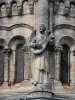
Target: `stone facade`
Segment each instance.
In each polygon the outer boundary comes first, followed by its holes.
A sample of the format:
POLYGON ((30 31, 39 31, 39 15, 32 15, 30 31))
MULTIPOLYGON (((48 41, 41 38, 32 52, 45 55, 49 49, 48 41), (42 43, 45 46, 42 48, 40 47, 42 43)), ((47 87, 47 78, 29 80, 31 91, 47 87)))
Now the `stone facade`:
POLYGON ((75 1, 73 0, 0 0, 0 100, 49 100, 75 100, 75 78, 74 80, 75 74, 75 1), (39 50, 34 49, 34 50, 30 47, 30 43, 36 38, 43 42, 34 46, 35 47, 39 49, 39 50), (47 26, 43 32, 45 34, 43 35, 39 27, 41 25, 47 26), (67 77, 66 82, 62 81, 64 78, 62 80, 63 75, 64 73, 64 77, 67 77), (67 63, 67 70, 66 72, 65 67, 64 59, 67 63), (34 82, 34 77, 37 76, 35 79, 37 79, 41 81, 34 82), (63 57, 63 56, 64 51, 67 55, 63 57), (40 51, 40 49, 41 47, 45 48, 40 51), (39 66, 43 66, 42 68, 39 66), (63 74, 63 70, 65 70, 64 72, 63 74), (60 63, 64 63, 64 65, 63 64, 60 63), (40 35, 38 34, 41 33, 40 35), (68 49, 63 49, 66 48, 68 49), (36 52, 39 51, 41 52, 36 52))

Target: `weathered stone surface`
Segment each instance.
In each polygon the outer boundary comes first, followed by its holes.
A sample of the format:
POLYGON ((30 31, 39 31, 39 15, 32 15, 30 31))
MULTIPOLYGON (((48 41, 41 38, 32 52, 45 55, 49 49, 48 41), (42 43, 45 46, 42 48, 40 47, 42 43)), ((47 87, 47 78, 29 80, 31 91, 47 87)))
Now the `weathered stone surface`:
MULTIPOLYGON (((0 100, 47 100, 49 99, 50 100, 53 98, 53 100, 75 100, 75 58, 73 53, 75 53, 72 51, 75 51, 75 2, 72 0, 34 0, 35 1, 32 0, 0 0, 0 47, 9 48, 9 46, 12 50, 12 54, 11 52, 10 55, 7 53, 5 53, 4 70, 4 84, 0 85, 0 100), (32 61, 33 62, 35 63, 34 55, 33 54, 32 55, 29 47, 29 39, 34 28, 33 26, 36 26, 36 31, 38 32, 34 35, 38 35, 39 25, 43 24, 48 28, 46 29, 50 29, 51 33, 55 36, 55 46, 53 47, 57 46, 59 47, 63 45, 63 44, 67 44, 68 45, 70 49, 69 56, 70 56, 68 60, 69 60, 70 65, 69 67, 70 71, 69 73, 70 83, 65 86, 60 82, 60 74, 61 64, 60 66, 61 60, 61 55, 60 57, 61 51, 58 50, 57 52, 54 51, 54 47, 50 52, 51 48, 45 49, 49 51, 45 53, 44 56, 41 53, 41 58, 43 59, 39 60, 39 57, 36 57, 37 61, 36 60, 37 63, 35 67, 43 65, 43 70, 47 71, 46 72, 41 74, 36 74, 40 72, 40 67, 34 74, 33 69, 32 61), (23 81, 20 83, 15 83, 16 65, 16 49, 18 45, 20 45, 22 44, 27 46, 29 50, 26 49, 24 55, 25 58, 24 59, 25 64, 24 65, 24 81, 23 81), (40 78, 41 82, 41 84, 35 85, 34 87, 32 84, 32 80, 34 76, 36 76, 35 79, 40 78), (47 78, 47 72, 50 73, 50 77, 49 75, 50 80, 50 84, 42 84, 44 82, 46 82, 47 78), (49 66, 49 69, 45 69, 46 65, 49 66), (35 8, 36 8, 34 11, 34 2, 35 3, 36 2, 35 8), (45 77, 43 77, 43 74, 46 74, 45 77), (34 16, 34 12, 35 11, 36 12, 34 16), (36 77, 39 75, 41 77, 36 77), (34 18, 36 19, 34 22, 34 18), (56 55, 53 54, 57 53, 56 54, 56 55), (57 57, 56 58, 56 59, 53 58, 57 57)), ((20 64, 20 70, 22 66, 20 64)), ((46 45, 49 47, 50 44, 46 45)), ((50 42, 52 41, 53 43, 52 39, 50 42)))

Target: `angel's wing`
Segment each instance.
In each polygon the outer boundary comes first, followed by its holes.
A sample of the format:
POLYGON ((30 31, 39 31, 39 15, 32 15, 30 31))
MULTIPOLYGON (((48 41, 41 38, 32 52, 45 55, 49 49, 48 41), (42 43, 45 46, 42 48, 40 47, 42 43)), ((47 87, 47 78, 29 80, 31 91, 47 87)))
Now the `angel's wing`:
POLYGON ((30 43, 32 40, 36 35, 36 30, 33 30, 30 37, 30 43))

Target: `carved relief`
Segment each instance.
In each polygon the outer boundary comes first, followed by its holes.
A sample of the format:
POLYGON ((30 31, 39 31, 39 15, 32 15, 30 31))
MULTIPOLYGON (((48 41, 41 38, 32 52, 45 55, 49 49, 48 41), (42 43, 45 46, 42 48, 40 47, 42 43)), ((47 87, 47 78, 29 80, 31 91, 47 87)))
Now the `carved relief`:
MULTIPOLYGON (((46 31, 46 26, 43 24, 41 24, 39 30, 39 35, 36 36, 32 38, 31 42, 30 43, 30 47, 32 52, 35 56, 32 63, 33 63, 33 82, 31 82, 35 85, 40 84, 50 84, 50 79, 51 77, 49 69, 49 53, 47 45, 49 42, 50 46, 49 44, 50 47, 52 43, 53 38, 54 39, 52 34, 48 33, 47 29, 46 31)), ((34 33, 35 35, 35 30, 34 33)))
POLYGON ((30 13, 29 8, 29 3, 25 1, 23 4, 23 14, 30 13))
POLYGON ((23 9, 23 7, 22 6, 18 6, 17 9, 18 14, 21 15, 22 15, 23 9))
POLYGON ((75 17, 75 4, 72 0, 72 3, 70 0, 66 0, 65 2, 62 0, 60 1, 55 1, 54 4, 54 14, 60 14, 66 16, 68 16, 75 17))
POLYGON ((55 2, 54 5, 54 13, 55 15, 58 11, 59 7, 59 2, 55 2))
POLYGON ((2 4, 0 8, 0 16, 6 16, 6 5, 4 4, 2 4))
POLYGON ((12 15, 17 15, 17 3, 15 2, 13 2, 11 6, 12 8, 12 15))
POLYGON ((0 10, 2 11, 0 12, 1 13, 1 16, 0 17, 8 16, 9 17, 13 15, 22 15, 22 14, 33 13, 34 9, 33 1, 31 1, 29 0, 29 1, 24 1, 22 0, 22 1, 17 1, 17 0, 14 1, 12 2, 12 1, 8 1, 8 2, 6 1, 6 2, 0 2, 0 10), (27 3, 26 7, 25 7, 25 2, 27 3), (28 8, 29 10, 27 10, 28 8), (26 9, 26 10, 25 10, 26 9), (27 10, 27 11, 26 10, 27 10))
POLYGON ((6 9, 6 13, 9 18, 11 15, 11 11, 12 11, 10 6, 7 6, 6 9))
POLYGON ((60 2, 59 3, 59 8, 58 12, 59 14, 63 14, 64 12, 64 2, 62 1, 60 2))
POLYGON ((33 1, 29 0, 29 9, 32 14, 34 10, 34 6, 33 1))
POLYGON ((71 3, 70 6, 70 11, 69 15, 74 17, 75 15, 75 4, 73 3, 71 3))

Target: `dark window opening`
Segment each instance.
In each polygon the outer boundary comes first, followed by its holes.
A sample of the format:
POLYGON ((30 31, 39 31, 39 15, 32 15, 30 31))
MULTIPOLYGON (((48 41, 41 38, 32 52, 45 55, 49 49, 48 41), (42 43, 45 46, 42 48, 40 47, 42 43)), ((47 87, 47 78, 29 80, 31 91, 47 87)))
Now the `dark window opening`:
POLYGON ((24 54, 23 45, 18 45, 16 49, 16 56, 15 69, 15 83, 19 83, 23 81, 24 81, 24 54))
POLYGON ((68 45, 65 44, 61 46, 63 46, 63 49, 61 53, 61 63, 60 76, 60 81, 61 81, 63 85, 70 85, 70 49, 68 45))
POLYGON ((2 85, 4 81, 4 55, 3 48, 4 47, 0 46, 0 85, 2 85))

